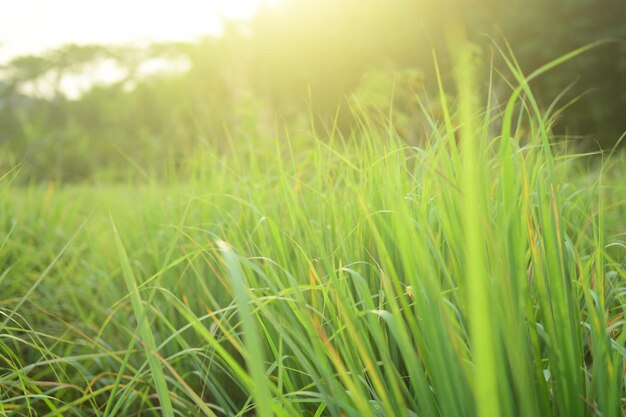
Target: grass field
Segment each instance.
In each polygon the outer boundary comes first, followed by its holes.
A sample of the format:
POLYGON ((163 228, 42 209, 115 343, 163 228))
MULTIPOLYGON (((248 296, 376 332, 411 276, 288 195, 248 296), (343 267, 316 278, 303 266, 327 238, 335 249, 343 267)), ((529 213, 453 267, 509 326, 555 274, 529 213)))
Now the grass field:
POLYGON ((512 416, 615 417, 624 415, 626 268, 626 159, 617 152, 581 154, 554 138, 550 127, 558 112, 540 111, 527 82, 561 62, 556 61, 523 78, 511 60, 512 99, 497 104, 470 72, 471 56, 459 55, 458 99, 440 102, 441 117, 434 119, 420 147, 399 142, 392 126, 382 131, 363 118, 359 134, 345 139, 336 132, 294 132, 288 137, 256 143, 231 141, 226 153, 199 152, 184 172, 166 181, 143 180, 123 185, 18 186, 19 167, 3 175, 0 191, 0 416, 324 416, 349 417, 512 416))

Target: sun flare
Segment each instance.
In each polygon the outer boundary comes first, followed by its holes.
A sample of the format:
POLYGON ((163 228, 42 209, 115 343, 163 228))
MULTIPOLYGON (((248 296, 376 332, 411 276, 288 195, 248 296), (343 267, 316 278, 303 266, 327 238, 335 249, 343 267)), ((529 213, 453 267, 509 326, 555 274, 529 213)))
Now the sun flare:
POLYGON ((204 35, 221 33, 223 19, 240 21, 251 19, 261 7, 274 5, 278 0, 157 0, 135 0, 131 2, 123 0, 111 0, 107 2, 85 2, 81 0, 60 0, 53 2, 45 0, 24 0, 19 2, 11 2, 4 6, 4 11, 0 15, 0 62, 20 54, 35 53, 69 43, 123 43, 161 41, 194 40, 204 35))

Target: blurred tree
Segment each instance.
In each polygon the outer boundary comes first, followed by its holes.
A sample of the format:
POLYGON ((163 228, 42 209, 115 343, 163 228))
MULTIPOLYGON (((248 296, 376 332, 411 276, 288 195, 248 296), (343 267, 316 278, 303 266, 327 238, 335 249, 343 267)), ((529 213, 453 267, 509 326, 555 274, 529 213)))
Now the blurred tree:
MULTIPOLYGON (((3 67, 0 88, 0 145, 20 159, 28 153, 33 176, 42 179, 60 177, 69 180, 114 173, 130 159, 146 169, 159 173, 167 160, 183 161, 201 145, 225 151, 229 134, 241 140, 255 140, 274 133, 275 119, 294 127, 313 118, 320 128, 336 122, 347 135, 354 125, 353 112, 357 102, 368 115, 379 114, 381 122, 393 104, 395 126, 404 138, 415 143, 421 134, 420 111, 413 97, 415 93, 437 94, 431 51, 436 50, 443 75, 450 72, 446 35, 447 27, 462 24, 475 44, 488 46, 490 38, 509 42, 526 74, 552 59, 585 44, 608 37, 617 39, 564 65, 557 71, 532 82, 545 107, 572 82, 578 80, 564 101, 590 90, 590 95, 569 109, 557 129, 591 137, 582 144, 593 146, 596 140, 606 147, 612 144, 626 128, 625 54, 626 10, 622 0, 400 0, 391 3, 387 0, 287 0, 275 7, 263 10, 248 23, 226 22, 222 36, 205 38, 194 43, 168 42, 141 47, 128 46, 68 45, 40 55, 17 57, 3 67), (63 89, 63 80, 92 74, 104 62, 112 62, 124 75, 110 84, 97 83, 77 98, 70 98, 63 89), (156 60, 175 63, 181 60, 187 64, 186 70, 145 75, 144 66, 156 60)), ((449 91, 454 92, 448 80, 443 79, 449 91)), ((502 82, 498 92, 508 87, 502 82)), ((489 64, 488 52, 482 59, 489 64)))

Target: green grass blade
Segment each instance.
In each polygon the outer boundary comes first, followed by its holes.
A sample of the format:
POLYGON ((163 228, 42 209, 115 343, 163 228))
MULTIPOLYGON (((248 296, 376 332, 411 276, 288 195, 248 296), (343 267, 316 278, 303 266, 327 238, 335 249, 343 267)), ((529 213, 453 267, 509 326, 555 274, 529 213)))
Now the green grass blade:
POLYGON ((131 266, 123 243, 111 216, 110 221, 113 229, 115 244, 117 250, 119 262, 121 263, 122 273, 128 292, 136 319, 138 323, 139 335, 143 344, 160 404, 161 411, 165 417, 174 417, 174 413, 163 369, 156 351, 156 343, 149 323, 141 296, 138 290, 136 280, 131 266))

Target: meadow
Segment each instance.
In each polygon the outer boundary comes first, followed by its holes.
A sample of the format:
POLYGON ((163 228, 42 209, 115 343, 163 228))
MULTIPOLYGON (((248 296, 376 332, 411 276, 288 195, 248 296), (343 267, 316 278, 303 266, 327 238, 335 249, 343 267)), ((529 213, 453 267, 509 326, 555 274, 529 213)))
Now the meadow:
POLYGON ((385 127, 353 109, 360 128, 348 138, 335 129, 277 132, 276 137, 251 142, 229 138, 224 150, 201 149, 174 174, 158 179, 136 167, 139 179, 120 184, 105 183, 65 185, 21 183, 19 162, 0 177, 0 416, 252 416, 415 417, 510 416, 615 417, 624 415, 626 268, 626 158, 617 150, 585 152, 552 131, 561 104, 543 107, 534 98, 531 81, 588 48, 583 48, 523 76, 512 57, 503 52, 511 88, 504 100, 495 100, 491 87, 497 71, 475 72, 469 47, 458 54, 455 96, 439 94, 439 113, 430 117, 421 145, 409 145, 397 137, 390 113, 385 127))

